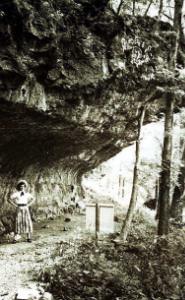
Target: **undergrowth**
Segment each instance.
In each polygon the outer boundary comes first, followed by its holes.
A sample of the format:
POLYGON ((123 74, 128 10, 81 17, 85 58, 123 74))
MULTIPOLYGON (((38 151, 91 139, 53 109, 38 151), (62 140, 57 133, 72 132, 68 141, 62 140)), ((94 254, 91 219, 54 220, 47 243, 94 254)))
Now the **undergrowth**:
POLYGON ((68 300, 110 300, 122 300, 127 299, 132 300, 136 299, 143 300, 181 300, 185 299, 185 229, 173 229, 168 237, 155 238, 154 229, 147 224, 142 223, 137 217, 127 243, 123 243, 118 239, 113 236, 106 237, 99 242, 98 247, 92 238, 88 240, 76 240, 68 242, 62 242, 54 255, 53 265, 50 265, 40 272, 40 280, 46 283, 48 291, 52 292, 57 299, 68 300))

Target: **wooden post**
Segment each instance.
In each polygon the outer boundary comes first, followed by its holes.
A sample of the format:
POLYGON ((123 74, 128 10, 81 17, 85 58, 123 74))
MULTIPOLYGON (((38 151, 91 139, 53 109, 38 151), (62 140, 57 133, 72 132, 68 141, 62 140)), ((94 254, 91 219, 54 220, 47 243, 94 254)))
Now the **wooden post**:
POLYGON ((122 188, 121 199, 123 200, 125 192, 125 180, 126 179, 122 178, 122 188))
POLYGON ((98 203, 96 203, 95 214, 95 236, 97 246, 98 244, 98 235, 100 226, 99 221, 99 208, 98 203))

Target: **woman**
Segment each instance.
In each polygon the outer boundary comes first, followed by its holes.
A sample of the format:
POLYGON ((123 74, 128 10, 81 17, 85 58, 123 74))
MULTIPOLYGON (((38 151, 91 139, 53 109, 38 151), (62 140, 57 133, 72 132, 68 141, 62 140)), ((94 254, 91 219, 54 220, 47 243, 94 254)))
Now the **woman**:
POLYGON ((26 192, 27 186, 28 188, 28 183, 24 180, 20 180, 17 185, 16 190, 17 188, 17 192, 13 193, 10 198, 10 203, 16 207, 16 218, 15 231, 15 235, 14 242, 16 242, 18 238, 19 235, 27 233, 27 241, 30 242, 32 241, 32 237, 33 227, 31 218, 29 210, 29 206, 34 202, 34 198, 33 197, 30 193, 26 192))

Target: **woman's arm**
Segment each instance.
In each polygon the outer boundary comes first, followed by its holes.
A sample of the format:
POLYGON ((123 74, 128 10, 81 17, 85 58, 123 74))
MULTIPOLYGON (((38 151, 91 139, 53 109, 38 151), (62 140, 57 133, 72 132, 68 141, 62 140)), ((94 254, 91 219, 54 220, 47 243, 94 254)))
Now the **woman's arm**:
POLYGON ((16 207, 17 207, 17 205, 14 200, 16 199, 16 197, 13 193, 10 197, 10 199, 8 201, 10 204, 16 207))

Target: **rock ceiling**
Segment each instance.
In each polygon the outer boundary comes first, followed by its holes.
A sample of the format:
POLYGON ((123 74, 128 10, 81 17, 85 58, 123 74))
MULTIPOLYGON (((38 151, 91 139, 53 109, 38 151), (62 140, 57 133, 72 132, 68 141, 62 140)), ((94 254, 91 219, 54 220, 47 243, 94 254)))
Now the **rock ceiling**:
POLYGON ((128 16, 118 16, 110 9, 105 0, 99 8, 97 1, 69 1, 13 0, 4 2, 0 7, 0 126, 1 130, 0 153, 0 167, 1 173, 6 174, 11 170, 13 176, 18 176, 19 172, 35 164, 42 166, 51 166, 60 162, 68 168, 78 169, 81 174, 113 156, 134 140, 137 126, 137 116, 139 108, 147 99, 151 101, 146 117, 146 123, 154 120, 160 106, 152 101, 160 97, 160 89, 156 92, 156 86, 161 87, 167 86, 171 83, 164 78, 163 70, 166 69, 170 58, 171 40, 167 33, 171 25, 161 22, 160 35, 156 35, 156 22, 150 18, 137 17, 132 19, 128 16))

